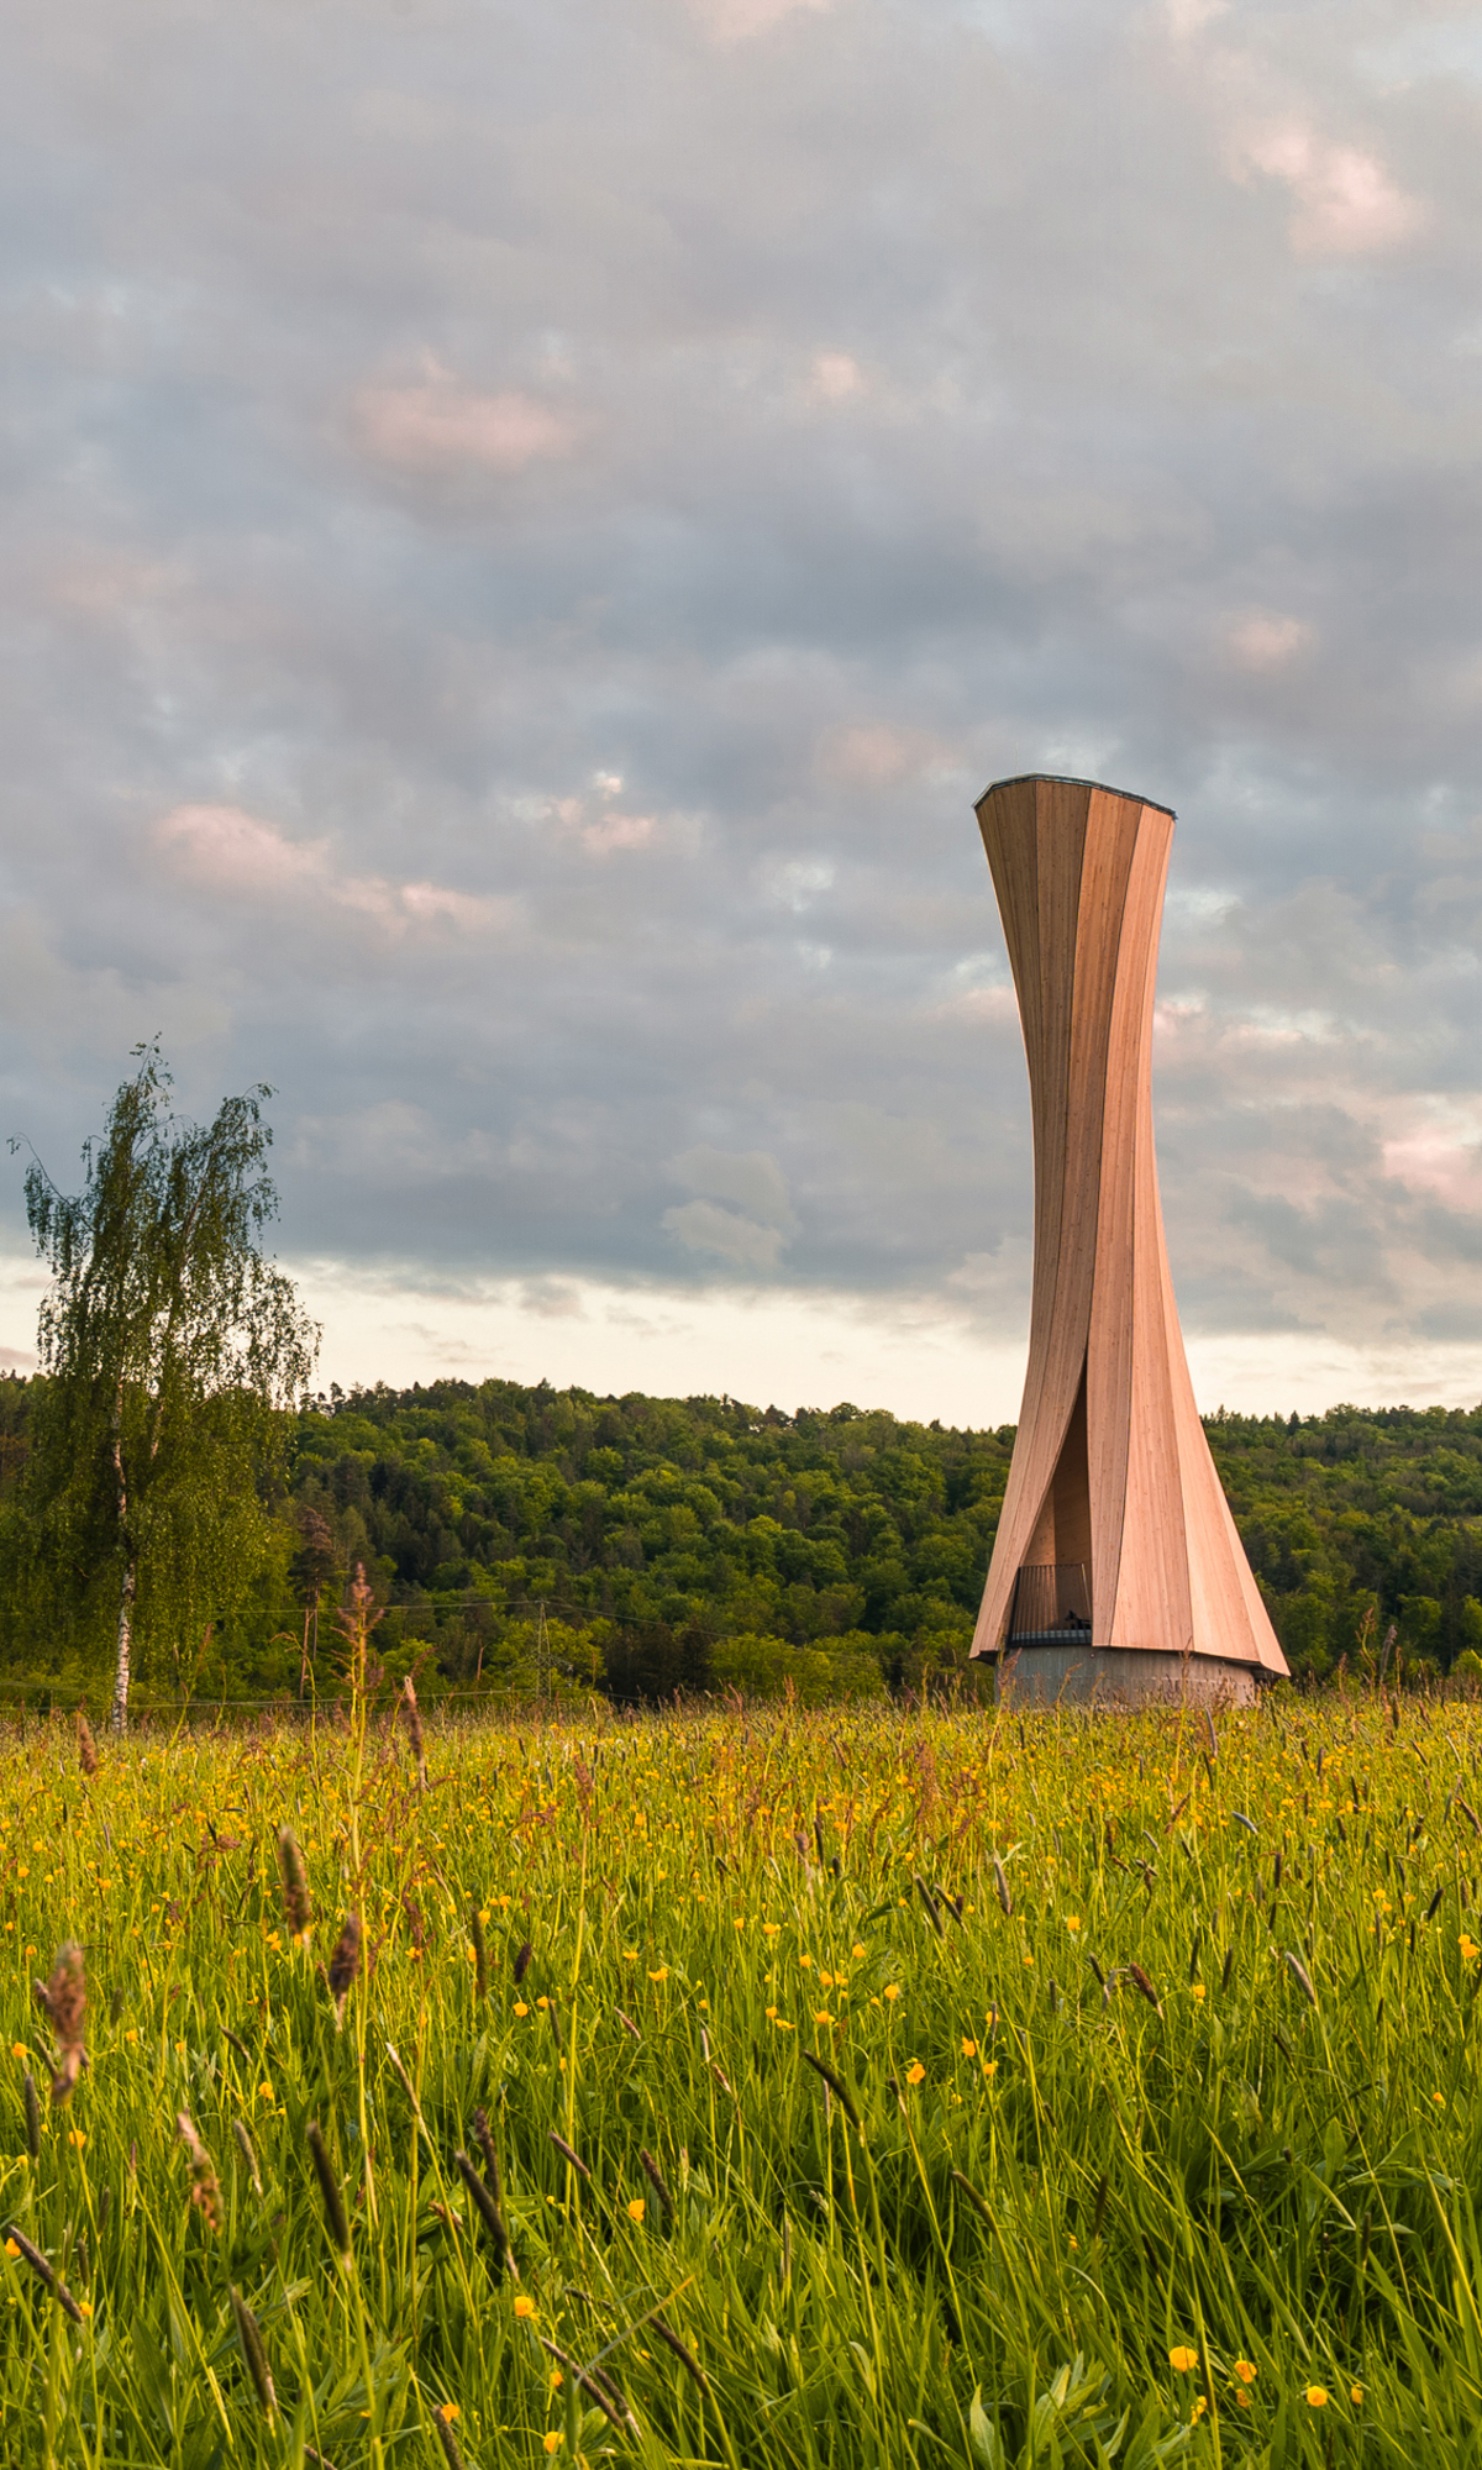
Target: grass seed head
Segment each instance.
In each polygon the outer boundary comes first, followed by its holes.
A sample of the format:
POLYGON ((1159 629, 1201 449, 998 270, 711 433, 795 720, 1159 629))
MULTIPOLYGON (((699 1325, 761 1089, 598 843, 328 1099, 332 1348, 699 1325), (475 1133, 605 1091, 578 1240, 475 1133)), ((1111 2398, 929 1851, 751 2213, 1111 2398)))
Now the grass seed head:
POLYGON ((431 2412, 432 2423, 447 2465, 447 2470, 466 2470, 466 2465, 449 2411, 443 2406, 435 2406, 431 2412))
POLYGON ((87 2058, 84 2037, 86 1996, 83 1954, 76 1942, 68 1941, 60 1947, 49 1982, 33 1985, 36 2001, 48 2018, 60 2053, 51 2088, 53 2103, 62 2104, 68 2101, 87 2058))
POLYGON ((350 2229, 341 2186, 319 2125, 311 2121, 306 2128, 306 2137, 313 2166, 320 2190, 327 2228, 336 2253, 347 2263, 351 2253, 350 2229))
POLYGON ((420 1787, 425 1793, 428 1783, 424 1734, 413 1677, 408 1673, 404 1678, 402 1692, 402 1711, 410 1744, 417 1764, 420 1787))
POLYGON ((468 2153, 460 2148, 454 2154, 454 2163, 491 2242, 494 2252, 495 2272, 507 2271, 512 2279, 518 2279, 500 2204, 487 2182, 480 2174, 468 2153))
POLYGON ((486 2111, 483 2107, 477 2107, 473 2115, 474 2134, 484 2165, 485 2177, 496 2204, 502 2203, 503 2195, 502 2174, 486 2111))
POLYGON ((98 1755, 85 1708, 79 1705, 76 1718, 80 1767, 85 1776, 93 1777, 98 1771, 98 1755))
POLYGON ((233 2121, 232 2132, 247 2170, 254 2191, 259 2198, 264 2194, 256 2150, 249 2132, 244 2122, 240 2118, 233 2121))
POLYGON ((80 2325, 85 2321, 82 2310, 49 2261, 13 2221, 5 2229, 4 2238, 14 2245, 18 2254, 52 2294, 72 2321, 80 2325))
POLYGON ((675 2212, 674 2199, 654 2156, 644 2148, 639 2153, 640 2166, 659 2199, 667 2219, 672 2220, 675 2212))
POLYGON ((277 2399, 259 2324, 252 2310, 233 2284, 228 2291, 239 2344, 265 2420, 271 2428, 277 2415, 277 2399))
POLYGON ((177 2126, 188 2155, 191 2174, 190 2201, 201 2213, 206 2226, 212 2233, 219 2233, 222 2226, 221 2188, 211 2157, 188 2112, 182 2111, 177 2114, 177 2126))
POLYGON ((337 2022, 342 2023, 346 2001, 359 1975, 361 1961, 362 1929, 359 1914, 351 1911, 346 1917, 332 1952, 328 1968, 328 1984, 335 2002, 337 2022))
POLYGON ((293 1935, 301 1939, 308 1932, 312 1918, 312 1907, 307 1875, 301 1852, 291 1829, 285 1825, 278 1830, 277 1845, 282 1883, 284 1911, 293 1935))

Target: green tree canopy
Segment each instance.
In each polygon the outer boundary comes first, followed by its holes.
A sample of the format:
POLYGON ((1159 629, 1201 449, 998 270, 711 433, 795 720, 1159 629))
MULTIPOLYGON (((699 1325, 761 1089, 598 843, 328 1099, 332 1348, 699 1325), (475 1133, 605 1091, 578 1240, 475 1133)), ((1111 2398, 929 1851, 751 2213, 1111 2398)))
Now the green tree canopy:
POLYGON ((111 1638, 114 1660, 113 1727, 125 1729, 135 1659, 171 1656, 183 1672, 193 1639, 230 1612, 254 1581, 270 1542, 265 1492, 286 1463, 290 1408, 311 1373, 317 1338, 286 1275, 262 1256, 261 1231, 276 1212, 276 1193, 262 1166, 272 1136, 262 1117, 265 1086, 225 1100, 206 1128, 177 1118, 169 1109, 170 1075, 154 1045, 136 1050, 138 1071, 118 1089, 101 1139, 84 1148, 82 1193, 70 1198, 33 1162, 25 1183, 30 1228, 55 1280, 39 1316, 39 1351, 44 1374, 24 1481, 23 1519, 33 1609, 86 1652, 101 1655, 111 1638))

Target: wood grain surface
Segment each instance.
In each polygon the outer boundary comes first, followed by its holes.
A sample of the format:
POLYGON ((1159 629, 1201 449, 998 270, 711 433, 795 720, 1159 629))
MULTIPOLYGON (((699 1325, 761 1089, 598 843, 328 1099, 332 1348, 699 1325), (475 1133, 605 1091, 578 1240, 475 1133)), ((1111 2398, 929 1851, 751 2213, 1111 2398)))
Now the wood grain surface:
POLYGON ((1004 924, 1028 1056, 1035 1163, 1034 1265, 1029 1354, 1020 1424, 972 1653, 993 1656, 1005 1645, 1021 1567, 1082 1564, 1088 1568, 1093 1646, 1223 1658, 1282 1676, 1288 1670, 1222 1492, 1193 1397, 1167 1257, 1155 1163, 1151 1093, 1151 1042, 1158 939, 1174 817, 1165 809, 1093 784, 1033 776, 992 787, 976 808, 1004 924))

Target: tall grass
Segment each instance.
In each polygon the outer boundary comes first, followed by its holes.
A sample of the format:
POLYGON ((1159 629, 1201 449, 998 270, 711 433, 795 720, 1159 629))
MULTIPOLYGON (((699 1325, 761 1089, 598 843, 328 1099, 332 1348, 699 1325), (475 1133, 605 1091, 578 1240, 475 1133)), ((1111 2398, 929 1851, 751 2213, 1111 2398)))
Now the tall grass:
POLYGON ((1470 1709, 1303 1703, 1224 1721, 839 1712, 542 1720, 411 1737, 406 1725, 108 1746, 82 1774, 70 1725, 13 1736, 0 1752, 5 2093, 0 2113, 0 2461, 124 2470, 603 2461, 775 2470, 1074 2464, 1472 2462, 1482 2421, 1482 2105, 1473 2070, 1482 1964, 1482 1719, 1470 1709), (70 1981, 74 1941, 86 1966, 86 2060, 73 2066, 31 1984, 70 1981), (34 2092, 69 2071, 69 2098, 34 2092))

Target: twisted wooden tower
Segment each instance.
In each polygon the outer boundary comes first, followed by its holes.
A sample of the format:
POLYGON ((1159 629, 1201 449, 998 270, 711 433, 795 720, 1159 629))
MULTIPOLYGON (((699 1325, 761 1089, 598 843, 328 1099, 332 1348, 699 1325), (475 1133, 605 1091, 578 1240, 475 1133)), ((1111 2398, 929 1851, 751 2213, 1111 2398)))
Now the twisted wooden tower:
POLYGON ((1021 1700, 1249 1702, 1259 1679, 1288 1671, 1230 1514, 1195 1406, 1167 1259, 1155 1165, 1151 1102, 1151 1038, 1157 946, 1174 815, 1168 810, 1094 784, 1031 775, 993 785, 976 808, 998 898, 1019 1002, 1030 1077, 1035 1169, 1035 1232, 1030 1344, 1022 1413, 972 1654, 999 1658, 999 1686, 1021 1700))

